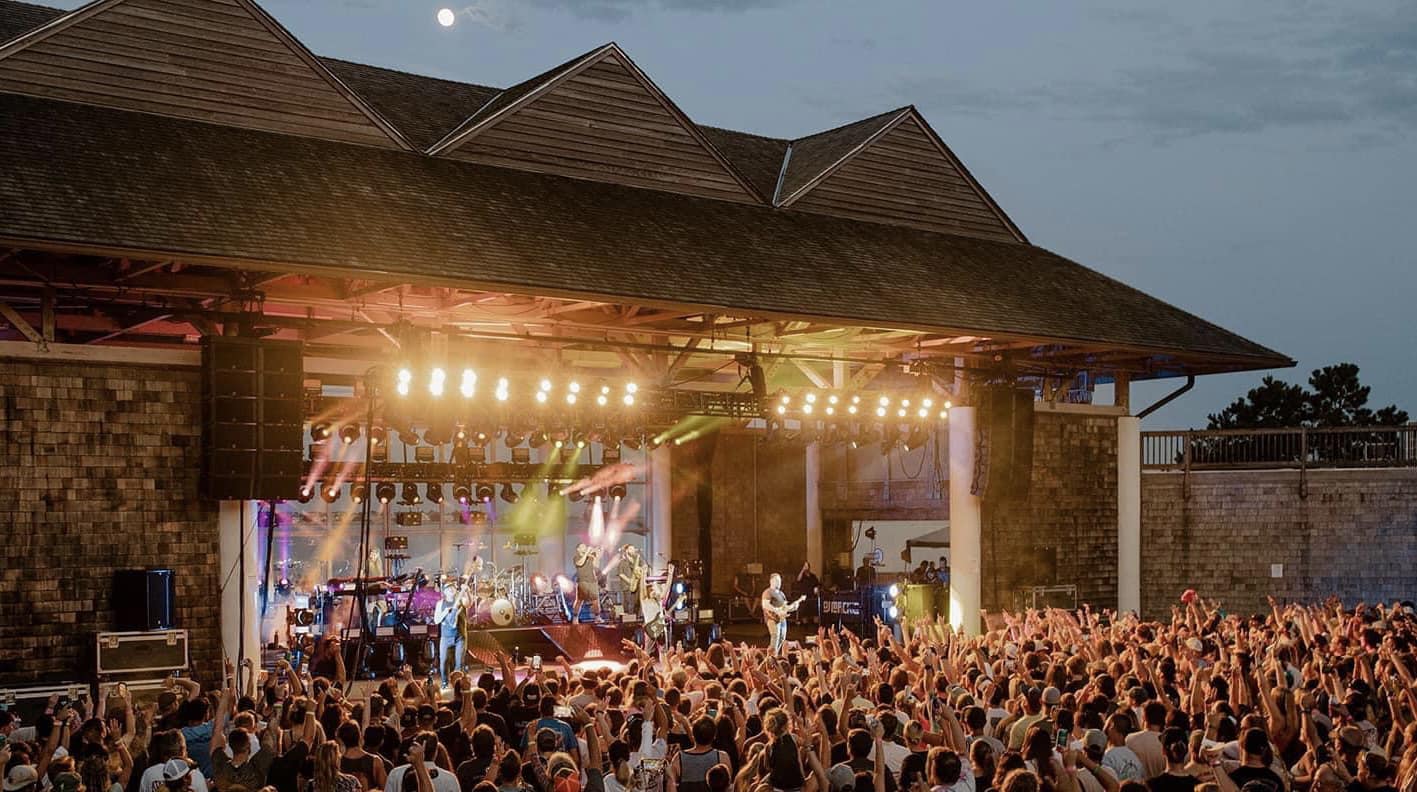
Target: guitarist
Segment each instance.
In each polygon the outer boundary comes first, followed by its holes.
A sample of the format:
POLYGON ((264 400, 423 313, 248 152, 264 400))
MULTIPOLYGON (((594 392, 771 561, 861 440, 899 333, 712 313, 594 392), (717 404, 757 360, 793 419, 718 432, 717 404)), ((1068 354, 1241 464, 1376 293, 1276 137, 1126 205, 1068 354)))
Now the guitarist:
POLYGON ((781 591, 782 576, 774 571, 769 578, 769 587, 761 594, 761 604, 765 622, 769 632, 772 655, 780 654, 786 641, 788 615, 796 609, 806 597, 802 597, 789 604, 785 594, 781 591))
POLYGON ((571 624, 578 622, 583 601, 589 603, 593 621, 600 622, 600 602, 598 561, 601 554, 601 548, 580 543, 577 547, 574 562, 576 577, 576 594, 571 613, 571 624))

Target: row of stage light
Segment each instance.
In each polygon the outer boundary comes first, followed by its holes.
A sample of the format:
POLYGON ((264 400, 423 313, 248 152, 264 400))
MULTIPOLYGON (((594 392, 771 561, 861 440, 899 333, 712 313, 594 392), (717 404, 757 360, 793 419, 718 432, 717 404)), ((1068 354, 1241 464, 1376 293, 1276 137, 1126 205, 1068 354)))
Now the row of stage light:
MULTIPOLYGON (((398 486, 391 482, 381 482, 373 486, 375 501, 382 505, 394 503, 405 506, 416 506, 424 503, 441 504, 445 502, 445 484, 440 482, 426 482, 423 486, 424 495, 420 493, 418 483, 405 482, 398 486)), ((495 483, 455 484, 452 488, 452 499, 463 506, 475 503, 490 504, 495 496, 512 505, 520 501, 521 493, 512 482, 505 482, 500 484, 500 494, 495 483)), ((335 503, 342 494, 343 484, 322 484, 317 486, 307 485, 301 487, 298 502, 309 503, 317 494, 326 503, 335 503)), ((355 504, 362 504, 368 495, 364 484, 356 483, 348 486, 350 500, 355 504)), ((606 491, 609 501, 619 501, 626 497, 628 488, 623 484, 612 484, 606 491)), ((571 490, 565 496, 572 502, 579 501, 586 495, 580 490, 571 490)), ((560 495, 554 483, 547 481, 548 495, 560 495)), ((529 482, 524 487, 533 486, 529 482)))
MULTIPOLYGON (((577 380, 567 381, 563 396, 557 397, 554 393, 554 384, 550 379, 542 378, 531 399, 538 404, 545 405, 558 398, 571 406, 592 402, 598 407, 608 407, 615 404, 631 407, 635 406, 638 387, 635 382, 624 382, 618 394, 610 384, 601 383, 593 394, 577 380)), ((435 367, 429 370, 426 381, 426 394, 436 399, 444 397, 448 384, 448 371, 441 367, 435 367)), ((476 399, 478 392, 478 376, 473 368, 464 368, 461 372, 457 392, 465 400, 476 399)), ((402 368, 396 373, 394 391, 400 397, 411 397, 415 391, 413 371, 408 368, 402 368)), ((493 390, 493 398, 499 402, 508 402, 512 394, 512 383, 507 377, 499 377, 493 390)))

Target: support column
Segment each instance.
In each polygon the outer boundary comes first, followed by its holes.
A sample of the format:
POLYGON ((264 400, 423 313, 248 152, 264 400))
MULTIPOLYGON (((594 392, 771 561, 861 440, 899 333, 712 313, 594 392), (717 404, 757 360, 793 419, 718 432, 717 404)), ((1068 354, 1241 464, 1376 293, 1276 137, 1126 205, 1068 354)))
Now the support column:
POLYGON ((971 406, 957 406, 949 411, 949 510, 950 566, 949 619, 952 627, 962 627, 967 635, 978 635, 981 630, 980 617, 982 574, 981 534, 982 528, 982 499, 971 493, 974 468, 975 442, 977 409, 971 406))
POLYGON ((240 660, 249 658, 259 666, 261 659, 261 643, 258 592, 261 570, 259 564, 259 549, 263 540, 262 532, 254 529, 258 518, 258 502, 252 501, 243 501, 220 501, 218 516, 219 548, 219 578, 221 602, 220 618, 223 654, 240 668, 240 660))
POLYGON ((650 527, 650 540, 646 555, 651 564, 658 568, 673 558, 672 531, 671 446, 665 445, 651 451, 649 470, 651 516, 650 527))
POLYGON ((1118 418, 1117 457, 1118 483, 1118 530, 1117 537, 1118 571, 1117 578, 1118 612, 1135 611, 1140 613, 1141 603, 1141 465, 1140 418, 1127 416, 1118 418))
POLYGON ((820 497, 821 467, 821 444, 814 441, 805 446, 806 540, 806 559, 819 577, 824 574, 824 547, 822 515, 820 497))

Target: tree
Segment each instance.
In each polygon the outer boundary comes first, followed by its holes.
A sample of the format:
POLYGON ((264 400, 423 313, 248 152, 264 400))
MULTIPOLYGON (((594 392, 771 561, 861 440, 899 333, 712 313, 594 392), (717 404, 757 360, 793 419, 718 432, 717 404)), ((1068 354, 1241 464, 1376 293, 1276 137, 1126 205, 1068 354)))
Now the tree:
POLYGON ((1286 383, 1271 376, 1264 377, 1260 386, 1252 389, 1242 398, 1237 399, 1219 413, 1208 415, 1208 429, 1217 429, 1383 426, 1398 426, 1408 422, 1408 413, 1391 404, 1375 411, 1366 406, 1372 389, 1359 382, 1359 366, 1351 363, 1342 363, 1314 370, 1308 381, 1309 387, 1286 383))

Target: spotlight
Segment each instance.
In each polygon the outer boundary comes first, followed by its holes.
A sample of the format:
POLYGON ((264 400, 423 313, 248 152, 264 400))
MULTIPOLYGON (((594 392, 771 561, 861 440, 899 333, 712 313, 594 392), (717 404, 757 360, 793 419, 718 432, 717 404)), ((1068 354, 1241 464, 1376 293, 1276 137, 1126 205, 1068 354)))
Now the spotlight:
POLYGON ((495 490, 493 485, 484 483, 478 484, 475 490, 475 496, 478 501, 483 502, 490 502, 495 495, 495 490))
POLYGON ((519 499, 519 494, 512 483, 504 483, 501 488, 500 493, 500 498, 510 504, 515 504, 519 499))
POLYGON ((526 438, 525 434, 521 432, 508 429, 504 436, 504 443, 510 449, 520 445, 525 442, 526 438))
POLYGON ((834 394, 830 394, 828 398, 828 402, 833 405, 837 404, 839 400, 838 396, 834 394))
POLYGON ((470 487, 464 484, 454 485, 453 492, 453 497, 458 503, 466 505, 471 502, 472 494, 470 487))
POLYGON ((461 379, 460 390, 463 397, 467 398, 471 398, 475 395, 476 375, 471 368, 463 370, 461 379))
POLYGON ((350 498, 353 503, 357 504, 361 504, 364 502, 366 495, 366 487, 362 484, 356 484, 351 486, 350 491, 350 498))
POLYGON ((349 445, 355 442, 360 437, 360 426, 357 424, 345 424, 340 429, 339 435, 341 440, 345 445, 349 445))
POLYGON ((900 594, 900 588, 898 584, 892 583, 888 590, 888 594, 891 599, 897 598, 900 594))
POLYGON ((921 403, 923 407, 927 409, 933 407, 933 400, 929 398, 924 398, 921 403))
POLYGON ((441 483, 429 482, 425 484, 425 486, 428 501, 435 504, 440 504, 444 502, 444 491, 441 483))
POLYGON ((540 390, 544 392, 549 392, 552 388, 552 382, 548 379, 542 379, 539 386, 540 390))
POLYGON ((401 368, 397 374, 397 379, 396 390, 399 396, 408 396, 412 377, 412 372, 406 368, 401 368))
POLYGON ((787 411, 786 405, 779 405, 776 412, 780 415, 785 415, 787 411))
POLYGON ((612 500, 621 500, 627 496, 627 487, 623 484, 615 484, 609 488, 608 493, 612 500))
POLYGON ((922 419, 928 417, 929 411, 927 408, 922 407, 917 413, 918 417, 922 419))
POLYGON ((471 439, 474 445, 480 448, 484 448, 490 443, 490 437, 488 433, 482 431, 473 432, 471 439))
POLYGON ((635 399, 634 395, 630 393, 626 393, 623 398, 623 402, 625 406, 633 406, 635 403, 635 399))
POLYGON ((906 417, 907 411, 903 408, 898 410, 897 414, 900 419, 906 417))
POLYGON ((858 410, 858 406, 854 403, 848 406, 848 413, 853 415, 857 414, 858 410))
POLYGON ((608 402, 608 397, 604 394, 599 394, 596 398, 596 402, 598 406, 606 406, 608 402))
POLYGON ((403 483, 402 488, 401 502, 405 505, 416 505, 422 503, 422 499, 418 492, 416 484, 410 483, 403 483))
POLYGON ((386 442, 386 431, 384 427, 375 425, 370 427, 369 432, 369 440, 372 445, 379 445, 386 442))
POLYGON ((810 415, 813 411, 813 403, 808 403, 803 405, 802 410, 804 414, 810 415))
POLYGON ((429 394, 435 397, 440 397, 443 395, 446 372, 441 368, 436 367, 430 371, 429 388, 429 394))
POLYGON ((643 435, 643 429, 634 434, 628 435, 622 438, 621 443, 632 450, 639 450, 641 447, 641 438, 643 435))
POLYGON ((566 396, 566 402, 571 405, 574 405, 577 401, 577 397, 576 393, 568 393, 566 396))
POLYGON ((817 401, 817 397, 816 393, 812 392, 808 392, 805 397, 805 401, 809 404, 813 404, 817 401))
POLYGON ((327 503, 333 503, 338 499, 340 492, 338 487, 332 484, 321 487, 320 496, 327 503))
POLYGON ((881 396, 878 402, 880 406, 884 407, 889 406, 890 401, 887 396, 881 396))
POLYGON ((398 430, 399 441, 406 445, 415 446, 420 443, 420 438, 418 432, 411 427, 403 427, 398 430))
POLYGON ((790 394, 783 394, 780 400, 782 405, 790 404, 791 398, 790 394))
POLYGON ((539 430, 531 434, 528 442, 532 447, 539 448, 543 447, 549 443, 550 439, 548 433, 543 430, 539 430))
POLYGON ((943 420, 947 419, 949 414, 948 409, 942 409, 938 415, 939 419, 943 420))
POLYGON ((302 485, 299 490, 297 499, 301 504, 308 503, 313 498, 314 492, 313 488, 309 485, 302 485))
POLYGON ((387 504, 391 502, 395 496, 396 492, 396 488, 392 483, 382 482, 376 486, 375 494, 378 500, 381 504, 387 504))
POLYGON ((576 449, 584 449, 588 442, 588 436, 583 432, 577 432, 572 434, 572 443, 576 449))
POLYGON ((321 422, 317 423, 312 423, 310 431, 311 439, 316 442, 320 442, 328 439, 331 435, 331 427, 326 423, 321 422))
POLYGON ((879 417, 885 417, 886 413, 886 407, 878 407, 875 414, 879 417))
POLYGON ((686 589, 685 583, 682 581, 676 581, 673 586, 673 593, 676 595, 682 595, 685 593, 686 589))
POLYGON ((535 397, 536 401, 540 404, 545 404, 548 398, 546 390, 541 390, 536 393, 535 397))
POLYGON ((628 382, 625 386, 625 391, 630 394, 634 394, 637 393, 638 388, 636 383, 632 382, 628 382))
POLYGON ((568 390, 572 393, 579 393, 581 389, 580 383, 573 381, 568 384, 568 390))
POLYGON ((892 604, 887 611, 888 620, 895 621, 899 619, 899 609, 896 605, 892 604))

